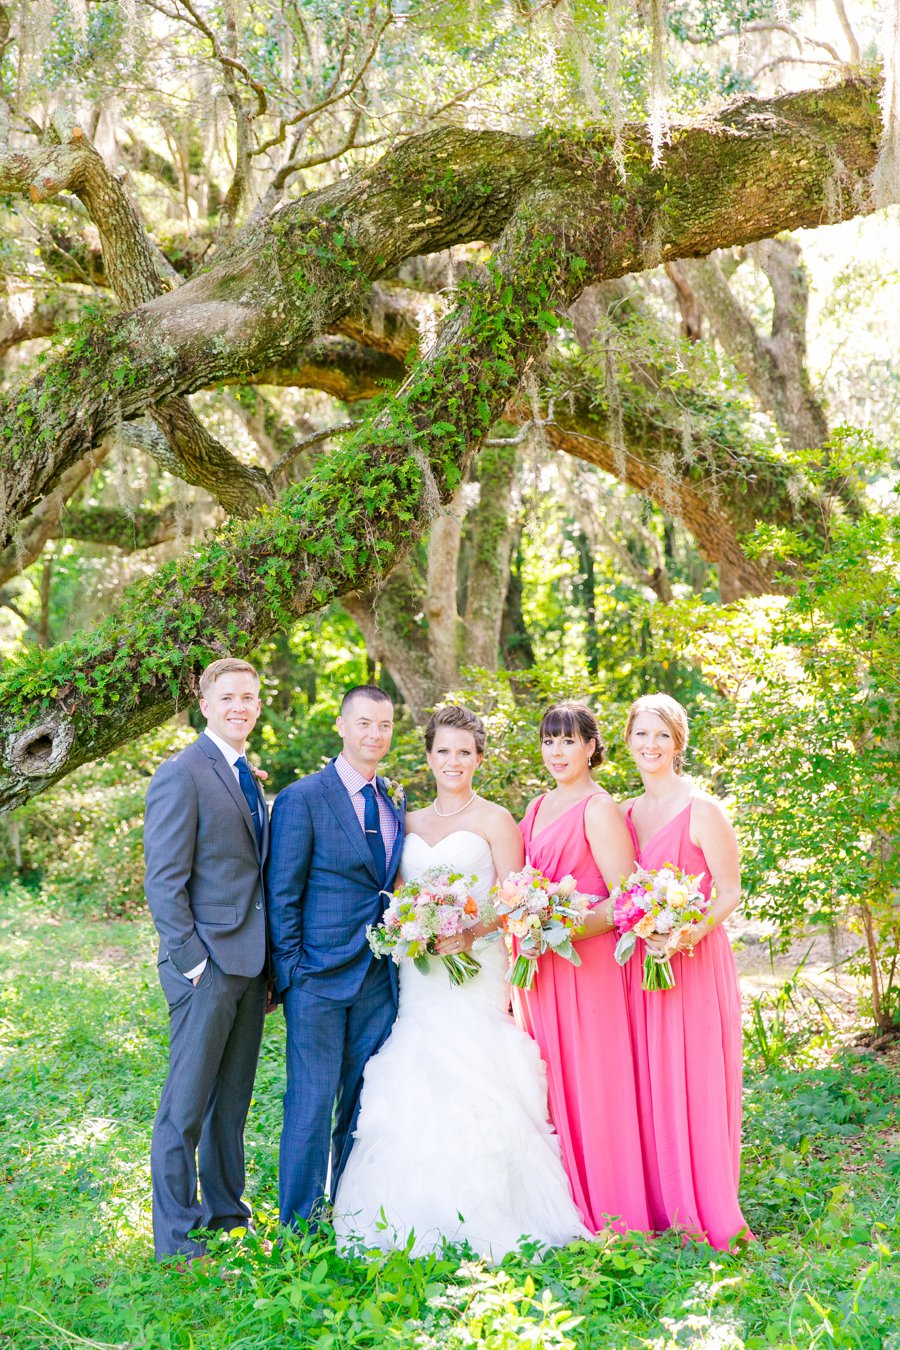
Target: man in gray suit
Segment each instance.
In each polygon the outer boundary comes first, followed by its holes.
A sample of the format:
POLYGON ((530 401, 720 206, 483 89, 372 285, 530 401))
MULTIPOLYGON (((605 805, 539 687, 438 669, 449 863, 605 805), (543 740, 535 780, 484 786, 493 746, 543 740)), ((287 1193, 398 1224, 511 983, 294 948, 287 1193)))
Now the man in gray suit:
POLYGON ((265 802, 243 752, 261 710, 258 674, 248 662, 227 658, 207 666, 200 679, 200 707, 208 726, 194 743, 162 764, 154 775, 147 795, 145 824, 146 896, 160 939, 158 970, 170 1017, 169 1070, 154 1125, 151 1148, 154 1244, 157 1260, 177 1253, 192 1259, 204 1254, 203 1241, 188 1235, 194 1230, 248 1227, 250 1211, 242 1199, 245 1177, 243 1134, 259 1055, 266 1001, 266 926, 262 878, 269 836, 265 802))

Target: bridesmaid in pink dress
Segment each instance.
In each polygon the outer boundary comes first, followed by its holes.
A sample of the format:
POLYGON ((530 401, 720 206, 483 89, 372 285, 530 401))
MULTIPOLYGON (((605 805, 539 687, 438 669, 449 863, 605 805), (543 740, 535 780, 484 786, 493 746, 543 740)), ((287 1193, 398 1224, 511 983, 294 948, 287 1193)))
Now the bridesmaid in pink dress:
POLYGON ((550 1109, 575 1200, 587 1227, 596 1233, 612 1222, 616 1228, 646 1229, 650 1227, 639 1138, 637 1091, 624 970, 615 963, 609 891, 633 870, 634 850, 626 827, 612 798, 592 781, 590 769, 602 760, 603 751, 594 714, 582 704, 563 703, 548 710, 539 729, 544 763, 557 786, 531 803, 521 824, 528 862, 554 881, 571 873, 581 891, 601 898, 589 916, 586 934, 576 944, 582 964, 577 967, 550 952, 541 956, 532 991, 514 990, 517 1019, 537 1042, 548 1071, 550 1109))
POLYGON ((641 1128, 651 1226, 658 1231, 673 1226, 722 1250, 749 1233, 738 1203, 742 1088, 741 1007, 735 959, 722 923, 741 901, 739 854, 733 828, 720 805, 679 774, 688 736, 687 716, 680 703, 664 693, 641 697, 630 707, 625 738, 643 779, 644 793, 622 807, 642 865, 652 870, 672 862, 691 875, 704 874, 701 887, 708 896, 714 883, 716 896, 709 913, 714 923, 685 926, 666 938, 646 939, 648 948, 670 952, 675 989, 649 992, 642 990, 643 951, 640 947, 625 967, 636 1042, 641 1128))

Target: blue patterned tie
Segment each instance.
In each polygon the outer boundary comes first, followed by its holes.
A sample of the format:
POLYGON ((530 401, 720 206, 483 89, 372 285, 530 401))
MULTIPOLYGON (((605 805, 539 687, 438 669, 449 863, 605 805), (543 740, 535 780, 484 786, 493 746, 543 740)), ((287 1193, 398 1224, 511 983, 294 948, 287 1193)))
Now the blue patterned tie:
POLYGON ((258 848, 261 848, 262 836, 262 822, 258 794, 256 788, 255 781, 246 758, 240 756, 236 761, 239 777, 239 784, 253 818, 258 848))
POLYGON ((386 877, 386 858, 385 847, 380 825, 380 815, 374 787, 370 782, 361 789, 364 800, 364 824, 366 836, 374 861, 379 884, 383 887, 386 877))

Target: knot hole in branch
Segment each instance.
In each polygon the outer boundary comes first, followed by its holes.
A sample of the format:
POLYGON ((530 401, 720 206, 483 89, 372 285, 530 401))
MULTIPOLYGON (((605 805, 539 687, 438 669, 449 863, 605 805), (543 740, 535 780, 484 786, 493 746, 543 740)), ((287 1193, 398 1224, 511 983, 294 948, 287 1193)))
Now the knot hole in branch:
POLYGON ((30 777, 44 776, 54 772, 64 763, 74 739, 75 729, 70 720, 48 716, 40 722, 17 734, 10 740, 9 753, 12 765, 17 772, 30 777))

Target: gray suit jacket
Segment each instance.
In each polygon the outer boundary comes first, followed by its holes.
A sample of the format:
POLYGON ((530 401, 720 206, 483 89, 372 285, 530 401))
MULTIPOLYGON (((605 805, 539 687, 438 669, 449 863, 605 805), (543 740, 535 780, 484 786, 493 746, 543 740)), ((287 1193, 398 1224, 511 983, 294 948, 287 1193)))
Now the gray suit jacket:
POLYGON ((265 802, 257 784, 263 827, 262 847, 258 849, 252 815, 230 766, 215 744, 202 733, 197 741, 162 764, 154 774, 147 794, 145 821, 146 898, 160 938, 159 961, 168 958, 182 974, 211 956, 218 967, 228 974, 254 976, 262 972, 266 956, 266 928, 262 871, 268 846, 268 824, 265 802))

